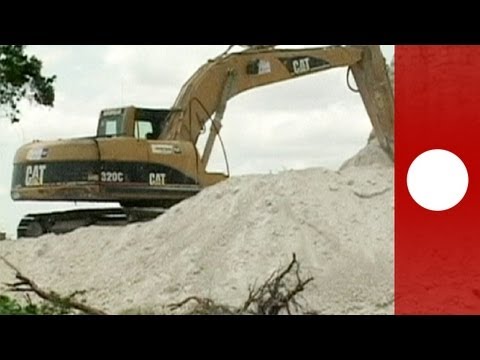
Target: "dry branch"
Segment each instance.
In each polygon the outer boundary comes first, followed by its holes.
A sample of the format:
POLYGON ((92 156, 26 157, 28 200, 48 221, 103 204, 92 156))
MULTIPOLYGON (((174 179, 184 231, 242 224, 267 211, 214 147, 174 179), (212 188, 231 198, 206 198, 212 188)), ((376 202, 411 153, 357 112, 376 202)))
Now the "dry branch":
POLYGON ((237 314, 238 310, 231 308, 227 306, 216 304, 213 300, 204 298, 196 297, 190 297, 177 304, 172 304, 168 306, 171 311, 177 310, 185 306, 191 302, 195 302, 196 304, 193 309, 190 313, 190 315, 233 315, 237 314))
POLYGON ((243 307, 244 313, 253 306, 255 307, 254 313, 261 315, 278 315, 284 310, 291 316, 291 311, 290 306, 300 307, 295 298, 299 294, 305 290, 306 285, 313 281, 311 277, 306 280, 302 280, 300 274, 300 265, 294 253, 293 259, 289 265, 282 271, 277 271, 272 274, 263 285, 256 289, 251 287, 249 296, 243 307), (293 287, 288 285, 285 278, 293 273, 297 282, 293 287))
MULTIPOLYGON (((260 287, 250 287, 248 299, 241 308, 234 308, 216 303, 210 299, 198 297, 189 297, 179 303, 169 305, 170 310, 175 311, 194 301, 196 306, 188 314, 195 315, 278 315, 284 312, 291 314, 291 306, 300 309, 295 297, 305 290, 306 285, 313 281, 311 277, 303 281, 300 275, 300 264, 293 253, 293 260, 285 269, 273 272, 260 287)), ((42 299, 52 304, 68 309, 73 309, 89 315, 108 315, 103 311, 76 301, 74 297, 85 292, 76 292, 67 297, 63 297, 52 291, 48 292, 39 287, 35 282, 24 275, 4 257, 0 256, 1 260, 16 273, 17 282, 7 285, 10 292, 26 293, 27 299, 29 294, 33 293, 42 299)))
POLYGON ((177 310, 183 307, 189 303, 195 301, 196 305, 190 314, 212 314, 238 315, 242 314, 251 315, 279 315, 285 310, 287 314, 291 314, 290 306, 300 307, 295 298, 299 294, 305 290, 306 285, 313 281, 313 277, 303 281, 300 276, 300 265, 296 258, 296 254, 293 254, 293 260, 285 269, 272 273, 266 281, 259 288, 251 287, 249 292, 249 296, 247 300, 241 308, 236 309, 223 305, 219 305, 210 299, 195 297, 191 297, 187 298, 180 303, 169 305, 170 310, 177 310), (292 274, 295 278, 296 283, 292 286, 287 283, 286 277, 292 274))
POLYGON ((12 264, 4 257, 0 255, 0 259, 10 268, 16 273, 17 282, 10 284, 5 284, 11 292, 16 292, 33 293, 42 299, 55 305, 58 305, 70 309, 74 309, 88 315, 108 315, 101 310, 91 307, 75 300, 74 297, 80 294, 84 294, 84 292, 76 292, 65 298, 54 292, 48 292, 39 287, 35 282, 21 273, 21 271, 12 264))

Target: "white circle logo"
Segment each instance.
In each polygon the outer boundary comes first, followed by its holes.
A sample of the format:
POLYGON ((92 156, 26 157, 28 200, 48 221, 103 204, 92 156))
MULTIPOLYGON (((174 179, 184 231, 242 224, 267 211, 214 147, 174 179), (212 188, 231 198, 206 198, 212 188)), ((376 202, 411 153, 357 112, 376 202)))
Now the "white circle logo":
POLYGON ((469 183, 469 178, 468 171, 462 160, 454 154, 445 150, 432 150, 426 152, 421 155, 412 163, 408 172, 407 180, 407 184, 410 194, 417 204, 428 210, 435 211, 445 211, 451 209, 459 204, 463 199, 467 192, 469 183))

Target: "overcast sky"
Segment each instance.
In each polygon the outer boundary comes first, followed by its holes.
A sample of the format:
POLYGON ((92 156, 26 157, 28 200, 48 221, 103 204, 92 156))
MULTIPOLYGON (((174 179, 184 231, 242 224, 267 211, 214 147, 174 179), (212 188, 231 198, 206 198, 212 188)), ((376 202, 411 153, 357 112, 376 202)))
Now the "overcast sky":
MULTIPOLYGON (((54 139, 95 135, 99 112, 105 108, 133 105, 140 107, 171 108, 182 85, 200 65, 225 50, 227 45, 105 46, 30 46, 27 51, 38 56, 44 63, 45 74, 57 74, 55 109, 46 109, 24 103, 20 125, 10 126, 7 120, 1 119, 0 146, 0 229, 14 235, 18 220, 28 212, 39 212, 72 208, 73 204, 15 203, 11 201, 9 192, 13 158, 16 149, 23 144, 36 139, 54 139)), ((229 102, 221 135, 227 150, 232 175, 276 172, 289 169, 298 169, 321 166, 335 169, 364 146, 371 130, 371 125, 359 95, 348 91, 345 77, 346 69, 340 69, 255 90, 243 94, 229 102)), ((211 170, 225 170, 221 148, 216 146, 211 163, 211 170)), ((388 60, 393 59, 394 45, 383 45, 383 50, 388 60)), ((322 45, 283 45, 280 47, 313 47, 322 45)))

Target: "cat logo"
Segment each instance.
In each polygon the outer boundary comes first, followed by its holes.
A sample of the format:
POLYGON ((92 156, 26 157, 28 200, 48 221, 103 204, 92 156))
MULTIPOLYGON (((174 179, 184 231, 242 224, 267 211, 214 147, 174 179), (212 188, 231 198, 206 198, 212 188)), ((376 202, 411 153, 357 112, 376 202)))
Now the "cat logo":
POLYGON ((32 166, 28 166, 26 170, 25 182, 25 186, 29 187, 32 186, 39 186, 43 185, 44 181, 44 175, 47 168, 47 166, 45 165, 36 165, 32 166))
POLYGON ((149 180, 150 187, 151 186, 165 186, 166 184, 166 174, 158 173, 150 173, 149 180))
POLYGON ((310 58, 303 58, 305 59, 294 60, 293 63, 293 70, 296 75, 298 75, 306 73, 310 71, 311 69, 310 62, 310 58))

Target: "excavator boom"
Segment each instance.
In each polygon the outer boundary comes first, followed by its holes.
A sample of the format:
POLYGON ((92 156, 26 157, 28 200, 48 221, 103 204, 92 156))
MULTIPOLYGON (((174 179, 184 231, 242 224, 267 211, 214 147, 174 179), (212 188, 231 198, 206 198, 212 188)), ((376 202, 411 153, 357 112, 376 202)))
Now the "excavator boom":
MULTIPOLYGON (((190 141, 196 144, 205 125, 212 116, 220 112, 222 117, 227 102, 235 96, 248 90, 340 67, 347 67, 352 70, 360 93, 365 105, 376 135, 385 151, 393 158, 393 113, 394 103, 392 87, 390 83, 385 61, 379 45, 361 46, 336 46, 295 50, 255 47, 240 53, 224 54, 204 65, 193 75, 183 87, 174 105, 175 113, 173 113, 160 139, 171 140, 190 141)), ((204 159, 204 167, 209 163, 204 159)))

